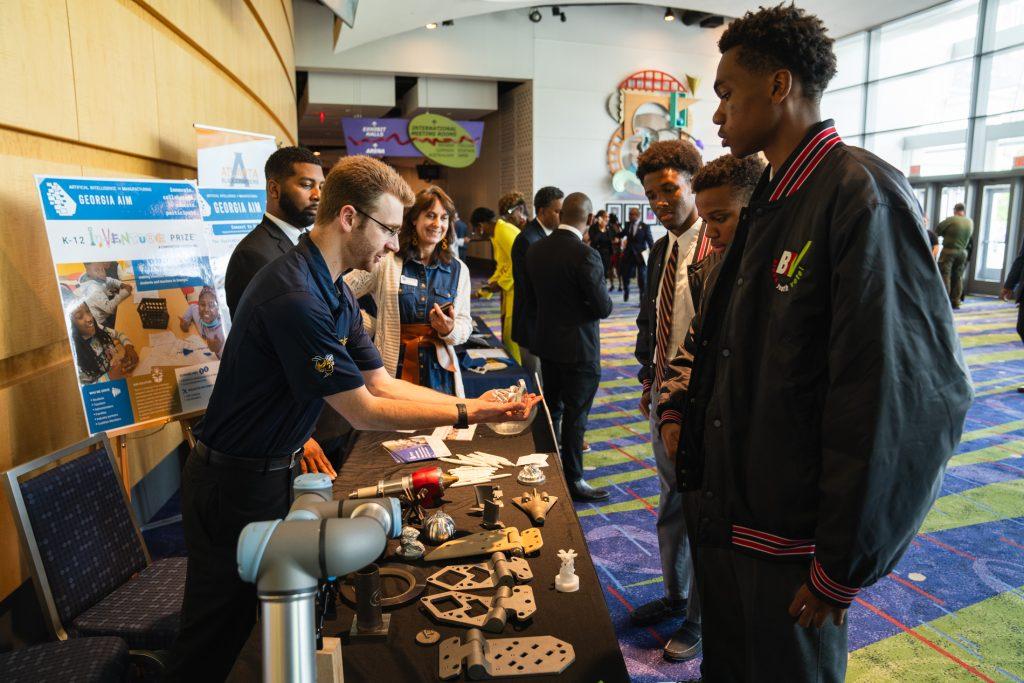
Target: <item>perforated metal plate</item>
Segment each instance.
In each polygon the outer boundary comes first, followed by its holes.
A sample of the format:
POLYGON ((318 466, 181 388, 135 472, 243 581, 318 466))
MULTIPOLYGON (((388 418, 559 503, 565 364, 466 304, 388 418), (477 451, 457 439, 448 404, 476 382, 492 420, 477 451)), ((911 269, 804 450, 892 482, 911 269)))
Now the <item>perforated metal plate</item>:
POLYGON ((465 667, 469 679, 482 680, 487 678, 561 674, 575 661, 575 653, 572 645, 552 636, 519 637, 487 640, 479 629, 470 629, 467 633, 465 643, 457 636, 442 641, 439 647, 439 678, 446 680, 459 676, 465 667))
POLYGON ((517 583, 527 583, 532 580, 533 574, 525 558, 515 556, 507 558, 504 553, 493 553, 489 561, 473 564, 452 565, 437 571, 427 579, 428 583, 444 589, 461 591, 486 589, 501 586, 511 586, 517 583))
POLYGON ((528 586, 517 586, 513 587, 501 586, 494 596, 489 596, 458 591, 448 591, 421 598, 421 603, 431 616, 439 622, 453 625, 475 627, 497 633, 503 630, 509 615, 519 622, 531 617, 536 612, 536 604, 532 588, 528 586))

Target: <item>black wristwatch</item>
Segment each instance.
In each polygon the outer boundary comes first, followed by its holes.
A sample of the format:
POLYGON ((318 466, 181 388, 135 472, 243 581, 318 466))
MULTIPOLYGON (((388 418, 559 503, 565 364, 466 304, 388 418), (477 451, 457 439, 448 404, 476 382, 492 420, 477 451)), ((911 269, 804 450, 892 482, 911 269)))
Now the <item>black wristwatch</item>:
POLYGON ((466 405, 462 403, 457 403, 456 405, 458 412, 458 420, 454 426, 457 429, 465 429, 469 427, 468 412, 466 405))

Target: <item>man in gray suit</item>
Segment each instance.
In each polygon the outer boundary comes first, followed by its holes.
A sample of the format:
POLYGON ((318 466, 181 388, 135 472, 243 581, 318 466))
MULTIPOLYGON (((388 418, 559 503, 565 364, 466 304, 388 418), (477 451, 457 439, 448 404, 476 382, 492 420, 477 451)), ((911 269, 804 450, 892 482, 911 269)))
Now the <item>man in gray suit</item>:
POLYGON ((227 305, 233 317, 245 288, 261 268, 292 249, 298 241, 299 235, 313 223, 319 203, 320 191, 324 181, 324 175, 320 159, 304 147, 282 147, 273 153, 266 162, 265 171, 267 182, 267 206, 263 221, 236 245, 228 264, 225 279, 227 305))

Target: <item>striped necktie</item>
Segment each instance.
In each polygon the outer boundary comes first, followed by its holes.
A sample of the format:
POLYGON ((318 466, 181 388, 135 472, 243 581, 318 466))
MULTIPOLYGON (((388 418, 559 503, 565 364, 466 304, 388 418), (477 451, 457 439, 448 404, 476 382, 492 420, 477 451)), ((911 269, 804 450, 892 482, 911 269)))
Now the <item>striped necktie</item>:
POLYGON ((668 360, 667 355, 672 323, 672 315, 676 285, 676 275, 678 260, 678 239, 673 244, 670 254, 665 264, 660 289, 657 316, 657 323, 655 377, 655 388, 660 387, 668 360))

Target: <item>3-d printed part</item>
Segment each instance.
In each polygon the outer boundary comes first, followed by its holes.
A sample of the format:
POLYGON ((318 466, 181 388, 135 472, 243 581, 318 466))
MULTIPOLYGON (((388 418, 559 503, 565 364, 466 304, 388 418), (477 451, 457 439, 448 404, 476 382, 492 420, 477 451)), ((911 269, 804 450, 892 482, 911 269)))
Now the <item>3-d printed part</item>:
MULTIPOLYGON (((378 566, 379 577, 388 577, 400 579, 403 587, 398 592, 386 595, 380 581, 378 580, 379 603, 382 608, 398 607, 413 601, 425 590, 426 583, 419 573, 405 566, 393 565, 378 566)), ((357 572, 346 579, 339 588, 339 595, 348 603, 358 605, 357 599, 359 575, 357 572)))
POLYGON ((518 497, 512 498, 512 502, 530 517, 532 522, 540 527, 544 525, 547 513, 556 502, 558 498, 547 493, 546 491, 539 494, 535 488, 532 493, 527 492, 518 497))
POLYGON ((416 634, 416 642, 422 645, 430 645, 440 641, 440 634, 438 631, 431 629, 423 629, 416 634))
POLYGON ((556 575, 554 583, 556 590, 560 592, 576 592, 579 588, 579 579, 575 572, 574 563, 577 553, 573 550, 568 550, 560 549, 557 554, 562 563, 558 574, 556 575))
POLYGON ((546 481, 546 477, 540 467, 535 464, 528 464, 523 467, 517 478, 517 482, 527 485, 533 485, 542 484, 546 481))
POLYGON ((454 535, 456 531, 456 526, 452 517, 442 511, 438 510, 425 519, 423 525, 426 538, 431 544, 440 544, 450 540, 454 535))
POLYGON ((498 677, 529 676, 562 673, 575 661, 575 653, 572 645, 552 636, 518 637, 487 640, 479 629, 469 629, 464 642, 457 636, 442 641, 439 647, 439 676, 442 681, 458 677, 465 666, 469 680, 481 680, 498 677))
POLYGON ((515 553, 528 555, 539 550, 544 544, 539 528, 526 529, 521 532, 513 526, 503 529, 481 532, 448 541, 427 554, 424 559, 431 561, 490 554, 508 551, 515 553))
POLYGON ((511 586, 517 583, 527 583, 534 578, 526 558, 514 557, 507 558, 504 553, 496 552, 488 562, 472 564, 454 565, 443 568, 427 578, 427 582, 446 590, 459 591, 488 589, 500 586, 511 586))
POLYGON ((531 617, 536 611, 536 604, 531 586, 501 586, 493 596, 489 596, 459 591, 448 591, 421 598, 421 602, 431 616, 439 622, 452 625, 476 627, 490 632, 501 633, 510 614, 516 621, 523 621, 531 617), (449 606, 445 610, 442 606, 449 606))
POLYGON ((356 613, 350 631, 350 636, 354 638, 386 638, 390 623, 390 615, 383 614, 381 607, 381 589, 379 569, 376 565, 371 564, 355 573, 356 613))

